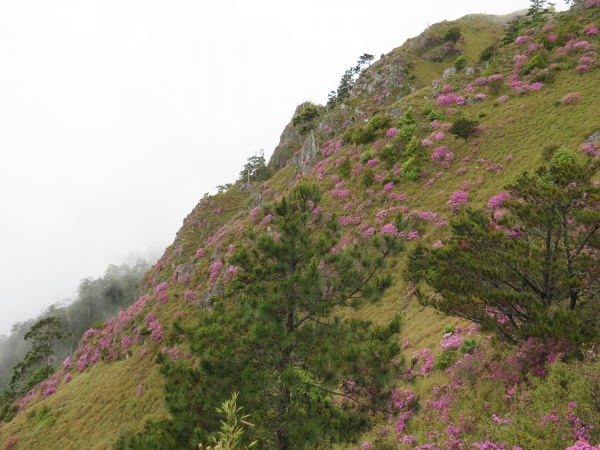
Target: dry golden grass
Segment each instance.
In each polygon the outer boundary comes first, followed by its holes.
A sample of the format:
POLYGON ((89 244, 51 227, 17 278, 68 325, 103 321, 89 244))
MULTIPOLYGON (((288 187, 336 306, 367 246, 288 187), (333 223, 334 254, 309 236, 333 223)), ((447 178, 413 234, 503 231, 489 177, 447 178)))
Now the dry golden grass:
POLYGON ((66 385, 59 388, 55 394, 45 399, 34 400, 26 407, 26 412, 18 414, 16 418, 0 430, 0 441, 4 441, 12 436, 19 436, 21 440, 18 448, 29 449, 101 450, 111 448, 119 434, 128 431, 141 431, 146 420, 158 420, 167 416, 163 403, 162 380, 151 356, 158 348, 153 348, 143 358, 137 350, 131 358, 109 364, 99 362, 89 370, 77 375, 66 385), (52 425, 45 422, 38 423, 33 416, 44 406, 52 408, 51 414, 56 417, 56 422, 52 425), (145 385, 142 395, 137 396, 137 389, 140 384, 145 385))

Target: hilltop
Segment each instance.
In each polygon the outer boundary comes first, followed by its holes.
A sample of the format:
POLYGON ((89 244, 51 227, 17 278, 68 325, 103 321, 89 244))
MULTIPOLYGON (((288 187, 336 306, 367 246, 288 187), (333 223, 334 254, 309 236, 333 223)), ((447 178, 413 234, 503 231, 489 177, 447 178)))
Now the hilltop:
MULTIPOLYGON (((165 380, 157 362, 174 361, 195 365, 199 360, 183 330, 222 299, 232 308, 237 267, 231 262, 235 252, 255 244, 248 233, 275 233, 273 206, 304 180, 320 187, 322 214, 336 215, 342 230, 337 252, 368 236, 382 232, 398 211, 408 220, 410 233, 402 236, 409 251, 417 245, 432 248, 448 245, 452 232, 450 225, 466 207, 484 208, 523 172, 534 172, 560 147, 585 161, 600 149, 599 41, 600 5, 591 0, 588 7, 565 13, 543 14, 535 23, 504 17, 473 15, 436 24, 357 72, 354 80, 340 85, 327 105, 299 104, 259 182, 242 178, 217 195, 204 197, 185 219, 172 245, 141 279, 139 300, 114 318, 84 334, 77 352, 65 361, 62 369, 17 401, 14 419, 0 427, 0 446, 19 449, 106 449, 144 430, 147 421, 161 424, 170 417, 165 400, 165 380), (456 138, 450 130, 461 116, 474 122, 466 138, 456 138)), ((593 347, 581 347, 577 356, 567 359, 568 348, 560 343, 521 342, 516 349, 460 317, 449 317, 417 300, 413 282, 406 276, 406 252, 397 257, 390 286, 380 300, 356 310, 338 310, 340 319, 360 318, 384 327, 397 313, 402 315, 400 338, 406 373, 397 379, 389 416, 374 416, 373 425, 352 444, 335 444, 342 448, 417 448, 562 449, 580 439, 598 445, 600 436, 600 366, 593 347)))

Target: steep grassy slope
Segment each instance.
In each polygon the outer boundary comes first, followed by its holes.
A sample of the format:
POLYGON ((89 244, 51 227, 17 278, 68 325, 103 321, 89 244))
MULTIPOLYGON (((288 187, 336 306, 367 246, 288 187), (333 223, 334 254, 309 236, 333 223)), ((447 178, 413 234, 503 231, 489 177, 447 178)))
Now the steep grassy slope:
MULTIPOLYGON (((449 236, 448 222, 453 215, 448 203, 452 192, 467 191, 469 206, 482 206, 520 173, 537 168, 542 162, 541 150, 549 146, 563 146, 578 152, 584 140, 600 129, 599 68, 595 55, 587 73, 578 73, 576 67, 585 50, 549 53, 553 81, 540 88, 519 94, 505 84, 497 95, 486 86, 472 85, 486 66, 477 59, 482 49, 503 36, 502 21, 490 16, 472 15, 450 23, 435 24, 422 35, 397 48, 362 73, 350 98, 326 115, 319 116, 318 125, 298 154, 294 165, 288 165, 265 183, 238 185, 225 193, 203 199, 185 220, 175 240, 155 266, 144 277, 140 302, 85 338, 71 366, 34 391, 14 420, 0 428, 0 443, 19 437, 18 448, 109 449, 119 434, 140 431, 147 419, 157 420, 168 415, 162 403, 162 381, 153 363, 155 355, 164 347, 161 331, 167 333, 170 321, 189 319, 197 308, 210 307, 210 296, 222 294, 230 246, 246 245, 242 232, 249 227, 266 230, 270 220, 265 210, 254 209, 278 198, 302 176, 317 181, 324 192, 323 210, 346 217, 344 234, 348 241, 371 227, 379 229, 385 222, 385 214, 377 216, 380 211, 401 210, 410 217, 419 241, 431 245, 449 236), (409 181, 401 173, 399 163, 386 168, 378 154, 387 145, 394 145, 393 133, 386 135, 397 119, 411 107, 417 123, 419 180, 409 181), (452 138, 447 129, 455 114, 463 113, 478 119, 483 127, 469 142, 452 138), (390 123, 376 132, 374 142, 355 145, 348 142, 348 129, 362 129, 379 113, 390 123), (470 99, 481 93, 487 98, 441 107, 436 100, 446 85, 453 86, 445 90, 470 99), (460 72, 441 81, 443 73, 461 52, 474 73, 460 72), (439 41, 449 26, 459 25, 464 39, 450 48, 439 41), (434 148, 445 146, 454 155, 437 162, 430 157, 434 148), (580 93, 581 102, 565 105, 560 102, 569 93, 580 93), (440 117, 432 124, 422 112, 429 105, 440 117), (42 397, 56 381, 56 393, 42 397), (350 166, 346 177, 340 170, 347 160, 350 166), (365 175, 371 171, 374 179, 371 184, 365 175), (421 144, 426 138, 432 141, 431 147, 421 144), (507 101, 496 100, 507 95, 507 101)), ((466 326, 460 320, 446 317, 419 305, 410 295, 410 289, 401 278, 402 264, 394 283, 380 303, 362 308, 360 316, 382 323, 398 311, 403 312, 406 354, 425 348, 438 349, 444 327, 466 326)), ((580 27, 577 17, 562 14, 551 28, 530 30, 531 42, 500 47, 496 58, 506 80, 514 70, 513 59, 516 54, 528 54, 528 46, 565 27, 572 27, 595 49, 599 46, 596 34, 585 35, 583 25, 600 24, 594 8, 588 11, 580 27)), ((476 417, 510 412, 512 406, 503 399, 505 392, 494 383, 482 381, 476 389, 455 397, 455 422, 461 414, 476 417)), ((427 399, 433 387, 450 383, 442 370, 414 380, 409 389, 427 399)), ((405 429, 418 437, 420 445, 428 441, 426 415, 405 429)), ((529 448, 550 448, 528 430, 529 448)), ((163 349, 173 356, 187 358, 186 347, 163 349)), ((440 422, 435 431, 443 434, 448 422, 440 422)), ((486 435, 487 428, 479 426, 478 439, 486 435)), ((541 49, 533 49, 530 58, 541 49)), ((375 438, 368 433, 364 440, 375 438)))

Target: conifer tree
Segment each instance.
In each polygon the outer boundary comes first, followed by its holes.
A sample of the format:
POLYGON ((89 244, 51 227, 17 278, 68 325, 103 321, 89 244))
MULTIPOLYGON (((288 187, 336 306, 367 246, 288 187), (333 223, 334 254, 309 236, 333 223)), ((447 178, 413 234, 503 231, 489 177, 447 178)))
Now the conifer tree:
POLYGON ((448 131, 452 134, 459 138, 461 138, 468 142, 468 138, 474 135, 477 131, 477 127, 480 123, 467 117, 460 117, 454 121, 451 127, 448 131))
POLYGON ((33 385, 49 376, 53 371, 52 366, 53 344, 58 341, 68 337, 72 334, 63 330, 64 321, 57 317, 47 317, 37 322, 24 337, 25 340, 31 340, 33 344, 32 350, 28 351, 23 360, 15 366, 14 372, 9 385, 12 390, 18 392, 23 390, 27 390, 33 385))
POLYGON ((239 181, 263 181, 269 178, 271 174, 270 170, 268 169, 264 155, 264 150, 261 149, 260 153, 256 153, 251 157, 247 159, 247 163, 245 164, 243 169, 240 173, 239 181))
MULTIPOLYGON (((336 216, 327 220, 318 208, 320 193, 315 185, 301 184, 274 206, 271 212, 276 218, 272 234, 250 235, 255 246, 237 251, 231 262, 239 267, 238 276, 230 285, 228 303, 216 299, 214 311, 201 313, 198 323, 186 328, 175 321, 174 336, 185 334, 200 364, 194 368, 159 355, 166 381, 166 399, 173 421, 160 430, 175 436, 179 448, 195 448, 208 434, 217 430, 220 424, 212 411, 235 391, 239 391, 238 404, 251 414, 256 427, 248 431, 248 439, 257 439, 261 448, 296 449, 348 440, 367 425, 373 412, 385 410, 394 377, 401 368, 398 343, 399 317, 391 317, 388 326, 375 326, 369 320, 340 318, 340 312, 347 309, 357 309, 366 301, 376 301, 390 285, 391 259, 404 249, 399 234, 385 234, 338 251, 340 232, 336 216)), ((398 229, 406 225, 400 215, 390 228, 398 229)))
POLYGON ((600 267, 597 260, 600 249, 600 190, 589 181, 599 165, 580 162, 566 150, 559 150, 548 163, 534 174, 524 173, 505 192, 491 198, 487 209, 469 210, 452 224, 452 238, 440 248, 431 249, 420 246, 410 255, 408 272, 410 280, 423 282, 417 293, 421 301, 450 315, 464 318, 496 332, 503 339, 512 342, 532 336, 566 338, 576 342, 597 337, 597 319, 600 308, 598 297, 600 290, 600 267))

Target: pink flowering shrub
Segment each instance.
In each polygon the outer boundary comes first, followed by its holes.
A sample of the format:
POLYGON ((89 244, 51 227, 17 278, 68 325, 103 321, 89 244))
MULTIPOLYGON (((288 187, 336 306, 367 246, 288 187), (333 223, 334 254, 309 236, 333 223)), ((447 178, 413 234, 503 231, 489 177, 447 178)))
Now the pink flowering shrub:
POLYGON ((486 85, 488 80, 484 77, 478 77, 473 84, 476 86, 482 86, 486 85))
POLYGON ((490 362, 491 373, 489 378, 502 380, 507 387, 518 385, 527 380, 528 374, 536 376, 545 376, 547 372, 546 365, 553 364, 557 361, 562 361, 576 349, 564 340, 557 340, 550 338, 542 340, 532 337, 526 341, 521 343, 516 349, 515 353, 507 358, 503 361, 494 361, 490 362))
POLYGON ((508 96, 504 95, 497 99, 498 102, 502 103, 506 102, 509 98, 508 96))
POLYGON ((223 264, 220 260, 216 260, 210 265, 209 270, 210 278, 210 282, 213 283, 215 282, 218 276, 219 272, 223 265, 223 264))
POLYGON ((515 43, 518 44, 529 42, 531 39, 531 37, 529 36, 520 36, 516 39, 515 43))
POLYGON ((467 192, 463 191, 456 191, 451 195, 450 199, 447 203, 450 207, 451 210, 454 214, 459 209, 464 206, 468 203, 469 196, 467 192))
POLYGON ((487 98, 485 94, 480 93, 478 94, 473 98, 476 100, 485 100, 487 98))
POLYGON ((511 198, 510 194, 504 192, 500 192, 500 193, 496 195, 491 197, 488 201, 487 207, 490 209, 497 209, 501 207, 502 207, 504 201, 508 200, 512 199, 511 198))
POLYGON ((334 189, 336 190, 332 190, 331 193, 335 199, 341 200, 349 196, 350 192, 348 189, 334 189))
POLYGON ((421 142, 422 145, 426 147, 430 147, 432 145, 432 141, 429 139, 423 139, 421 142))
POLYGON ((354 225, 359 224, 360 222, 360 218, 356 216, 340 216, 338 219, 338 223, 343 226, 354 225))
POLYGON ((597 157, 599 156, 598 147, 595 143, 591 142, 590 143, 584 144, 581 148, 581 150, 589 156, 593 157, 597 157))
POLYGON ((168 282, 165 281, 165 282, 158 284, 154 289, 153 293, 156 295, 157 295, 164 291, 168 288, 168 282))
POLYGON ((368 160, 366 165, 369 167, 373 167, 376 166, 378 161, 377 158, 373 158, 375 159, 368 160))
POLYGON ((527 87, 527 89, 531 91, 535 91, 539 90, 544 87, 544 84, 540 82, 535 82, 527 87))
POLYGON ((132 341, 129 335, 125 335, 121 341, 121 344, 122 346, 125 350, 126 351, 128 350, 132 343, 132 341))
POLYGON ((596 26, 591 24, 584 27, 584 33, 588 35, 596 35, 598 34, 598 30, 596 26))
POLYGON ((562 98, 561 103, 564 105, 568 105, 577 103, 583 99, 579 93, 569 93, 562 98))
POLYGON ((156 321, 151 322, 149 326, 148 327, 151 332, 151 336, 150 336, 154 341, 158 342, 162 342, 163 336, 164 336, 164 332, 157 319, 156 321))
POLYGON ((514 72, 516 73, 520 73, 523 67, 527 65, 528 61, 529 61, 527 56, 525 55, 517 55, 519 54, 515 55, 513 59, 514 67, 514 72))
POLYGON ((238 271, 238 267, 230 265, 225 271, 224 275, 223 276, 223 280, 226 284, 227 283, 231 282, 235 277, 236 276, 238 271))
POLYGON ((600 0, 587 0, 585 5, 586 9, 588 9, 594 7, 600 7, 600 0))
POLYGON ((398 229, 392 224, 385 224, 380 231, 380 234, 386 235, 384 234, 397 235, 398 233, 398 229))
POLYGON ((398 133, 398 132, 397 128, 391 128, 387 130, 386 137, 391 138, 395 137, 398 133))

